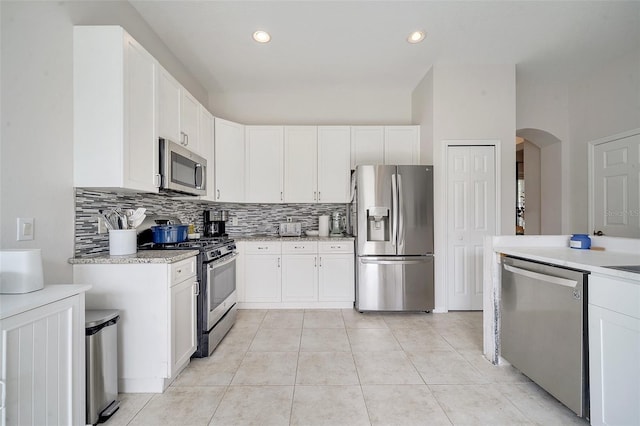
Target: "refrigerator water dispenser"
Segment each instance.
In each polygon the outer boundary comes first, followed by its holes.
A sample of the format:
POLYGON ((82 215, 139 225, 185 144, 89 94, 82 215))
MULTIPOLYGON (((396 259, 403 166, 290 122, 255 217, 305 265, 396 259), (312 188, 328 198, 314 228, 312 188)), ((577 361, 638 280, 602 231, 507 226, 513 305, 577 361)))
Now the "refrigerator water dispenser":
POLYGON ((389 222, 389 209, 385 207, 372 207, 367 210, 367 241, 390 241, 389 222))

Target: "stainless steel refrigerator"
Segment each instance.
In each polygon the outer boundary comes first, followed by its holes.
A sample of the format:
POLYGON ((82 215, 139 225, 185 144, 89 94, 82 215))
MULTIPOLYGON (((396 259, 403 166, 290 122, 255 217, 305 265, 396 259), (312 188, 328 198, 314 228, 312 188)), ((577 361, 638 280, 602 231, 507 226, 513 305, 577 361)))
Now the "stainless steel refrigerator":
POLYGON ((431 311, 434 307, 433 208, 433 166, 380 166, 367 165, 356 167, 357 246, 356 253, 356 309, 360 311, 431 311))

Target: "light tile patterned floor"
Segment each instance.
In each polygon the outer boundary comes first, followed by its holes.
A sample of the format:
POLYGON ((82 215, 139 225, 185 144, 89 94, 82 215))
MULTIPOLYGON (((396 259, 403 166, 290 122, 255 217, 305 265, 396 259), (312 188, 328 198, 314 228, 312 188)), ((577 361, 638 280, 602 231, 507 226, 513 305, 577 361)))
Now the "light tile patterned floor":
POLYGON ((587 424, 526 377, 510 366, 492 366, 482 355, 482 314, 478 312, 453 312, 445 314, 361 314, 353 310, 240 310, 236 324, 210 358, 193 360, 164 394, 121 394, 121 408, 106 425, 374 425, 497 425, 530 424, 548 425, 587 424))

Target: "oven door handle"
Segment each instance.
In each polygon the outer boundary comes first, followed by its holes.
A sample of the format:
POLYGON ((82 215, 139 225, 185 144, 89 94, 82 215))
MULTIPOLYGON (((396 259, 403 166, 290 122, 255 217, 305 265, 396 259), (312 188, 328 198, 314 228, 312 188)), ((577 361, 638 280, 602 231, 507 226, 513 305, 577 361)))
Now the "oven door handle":
POLYGON ((215 269, 215 268, 223 266, 235 260, 239 255, 238 253, 234 253, 228 257, 225 257, 224 260, 211 262, 212 263, 208 264, 208 269, 209 271, 215 269))

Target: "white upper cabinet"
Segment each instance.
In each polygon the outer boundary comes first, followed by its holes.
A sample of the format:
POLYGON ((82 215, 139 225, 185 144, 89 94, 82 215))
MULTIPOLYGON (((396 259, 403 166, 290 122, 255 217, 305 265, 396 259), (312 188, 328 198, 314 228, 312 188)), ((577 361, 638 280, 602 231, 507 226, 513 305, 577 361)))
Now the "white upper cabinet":
POLYGON ((284 129, 284 201, 290 203, 315 203, 317 200, 317 163, 317 126, 286 126, 284 129))
POLYGON ((188 92, 183 87, 181 91, 180 114, 180 120, 181 136, 180 143, 191 151, 201 155, 205 154, 199 142, 198 134, 199 102, 188 92))
POLYGON ((359 165, 380 165, 384 164, 384 126, 351 126, 351 166, 354 168, 359 165))
POLYGON ((384 156, 385 164, 392 165, 415 165, 419 164, 419 126, 385 126, 384 149, 384 156))
POLYGON ((159 183, 157 167, 157 138, 154 120, 155 116, 155 76, 157 65, 155 60, 147 51, 119 26, 75 26, 74 33, 74 187, 94 187, 152 192, 157 192, 159 183))
POLYGON ((412 165, 419 164, 419 126, 353 126, 351 142, 351 167, 354 168, 359 165, 412 165))
POLYGON ((283 176, 283 141, 284 131, 283 126, 246 126, 246 152, 247 202, 280 203, 284 201, 283 176))
POLYGON ((205 156, 207 148, 199 141, 199 111, 202 105, 168 72, 159 66, 157 81, 157 127, 158 137, 167 139, 180 144, 200 155, 205 156))
POLYGON ((215 165, 214 169, 215 179, 215 201, 228 202, 245 202, 245 126, 237 123, 217 118, 214 121, 215 145, 215 165))
POLYGON ((215 201, 215 160, 214 133, 214 118, 203 106, 199 105, 198 132, 198 139, 200 146, 200 151, 207 161, 206 180, 207 195, 201 198, 212 201, 215 201))
POLYGON ((350 202, 350 160, 351 156, 350 145, 351 132, 349 126, 320 126, 317 128, 318 140, 318 170, 317 201, 327 203, 345 203, 350 202))
POLYGON ((177 143, 181 142, 180 117, 181 95, 181 85, 170 73, 160 66, 158 66, 157 81, 157 115, 158 137, 171 140, 177 143))

